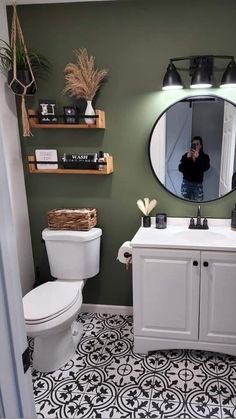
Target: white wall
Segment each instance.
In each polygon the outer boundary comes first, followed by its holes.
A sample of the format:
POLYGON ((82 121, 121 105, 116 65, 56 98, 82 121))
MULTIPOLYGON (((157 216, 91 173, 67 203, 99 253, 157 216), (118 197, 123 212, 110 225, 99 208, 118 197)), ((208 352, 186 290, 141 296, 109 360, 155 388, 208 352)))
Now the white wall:
MULTIPOLYGON (((17 3, 18 4, 26 5, 33 4, 45 4, 50 3, 48 4, 61 3, 68 3, 79 2, 98 1, 121 1, 119 0, 18 0, 17 3)), ((8 5, 12 5, 12 0, 5 0, 5 3, 8 5)), ((3 0, 0 0, 1 1, 3 0)))
MULTIPOLYGON (((17 251, 22 291, 24 296, 33 286, 35 280, 31 240, 30 233, 28 212, 25 187, 19 136, 18 124, 16 115, 15 98, 6 84, 6 78, 0 71, 0 132, 3 144, 3 150, 7 173, 13 217, 12 221, 17 244, 17 251)), ((8 40, 8 33, 6 13, 6 8, 0 0, 0 39, 8 40)))

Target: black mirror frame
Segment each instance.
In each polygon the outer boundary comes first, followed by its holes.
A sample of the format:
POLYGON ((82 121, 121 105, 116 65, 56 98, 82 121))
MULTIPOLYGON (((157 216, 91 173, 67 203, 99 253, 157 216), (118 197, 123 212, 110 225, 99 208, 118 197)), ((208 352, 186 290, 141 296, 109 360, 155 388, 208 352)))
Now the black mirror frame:
MULTIPOLYGON (((236 188, 232 189, 231 191, 220 197, 213 199, 210 200, 196 201, 184 199, 184 198, 175 194, 166 188, 164 184, 161 182, 156 174, 152 164, 151 157, 150 153, 151 143, 153 132, 159 120, 160 120, 164 113, 165 113, 173 106, 181 101, 191 98, 198 98, 200 95, 193 94, 192 96, 187 95, 187 96, 172 103, 163 111, 161 113, 156 121, 153 126, 149 137, 149 144, 148 151, 149 163, 151 167, 153 173, 158 182, 163 188, 166 191, 172 196, 185 202, 194 203, 205 203, 217 201, 224 198, 229 195, 234 191, 236 190, 236 188)), ((228 102, 234 106, 235 107, 236 107, 236 103, 230 100, 215 94, 209 94, 204 94, 201 96, 207 96, 217 98, 219 98, 228 102)))

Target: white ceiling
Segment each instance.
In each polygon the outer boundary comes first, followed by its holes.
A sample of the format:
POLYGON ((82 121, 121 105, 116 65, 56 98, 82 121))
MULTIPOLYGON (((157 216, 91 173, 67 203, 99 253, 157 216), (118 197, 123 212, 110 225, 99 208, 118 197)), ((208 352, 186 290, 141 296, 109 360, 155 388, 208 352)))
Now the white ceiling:
MULTIPOLYGON (((21 5, 40 4, 47 4, 66 3, 82 2, 97 1, 119 1, 117 0, 17 0, 16 2, 17 6, 18 4, 21 5)), ((12 5, 12 0, 2 0, 4 1, 6 5, 12 5)))

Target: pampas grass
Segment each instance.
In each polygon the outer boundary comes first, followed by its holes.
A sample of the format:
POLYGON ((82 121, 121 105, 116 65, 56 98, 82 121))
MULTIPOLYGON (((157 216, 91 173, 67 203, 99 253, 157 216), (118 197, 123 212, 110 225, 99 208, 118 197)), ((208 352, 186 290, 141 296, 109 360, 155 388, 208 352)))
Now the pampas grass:
POLYGON ((70 63, 66 66, 64 71, 65 75, 65 87, 62 93, 67 93, 71 96, 74 96, 78 99, 92 100, 100 87, 101 83, 108 73, 108 69, 103 69, 99 70, 94 68, 94 64, 95 58, 92 56, 89 57, 88 54, 87 49, 83 49, 75 50, 74 53, 78 62, 74 63, 70 63))

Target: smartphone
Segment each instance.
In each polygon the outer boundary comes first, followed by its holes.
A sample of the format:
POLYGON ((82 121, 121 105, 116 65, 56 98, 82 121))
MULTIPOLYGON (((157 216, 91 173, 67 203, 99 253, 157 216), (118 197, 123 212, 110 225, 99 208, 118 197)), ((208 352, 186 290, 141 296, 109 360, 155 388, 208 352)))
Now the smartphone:
POLYGON ((192 144, 192 148, 191 146, 192 150, 196 150, 196 144, 192 144))

